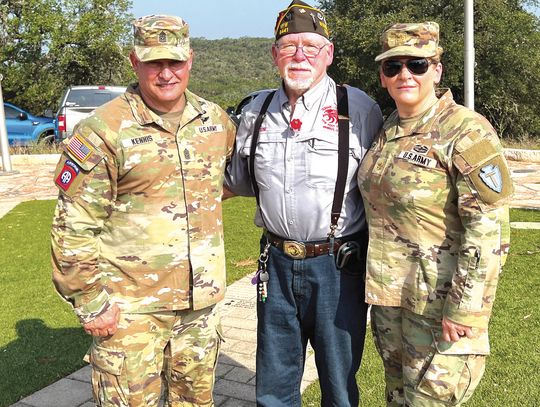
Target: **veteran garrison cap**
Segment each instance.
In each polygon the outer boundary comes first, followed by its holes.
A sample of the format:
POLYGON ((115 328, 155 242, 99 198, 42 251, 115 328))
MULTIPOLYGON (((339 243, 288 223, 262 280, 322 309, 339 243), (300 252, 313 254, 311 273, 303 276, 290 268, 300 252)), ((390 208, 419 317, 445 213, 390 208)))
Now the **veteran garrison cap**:
POLYGON ((275 36, 276 40, 285 35, 296 33, 311 32, 319 34, 326 38, 329 38, 329 33, 325 17, 320 10, 309 5, 299 0, 293 0, 287 9, 281 11, 277 18, 275 28, 275 36))
POLYGON ((139 18, 133 22, 134 46, 134 51, 138 59, 143 62, 160 59, 169 59, 183 61, 189 59, 189 52, 190 48, 189 37, 189 26, 182 18, 174 16, 162 15, 150 15, 139 18))
POLYGON ((438 51, 439 37, 439 25, 435 22, 425 22, 421 23, 399 23, 391 26, 384 31, 381 37, 382 49, 382 53, 375 58, 376 62, 390 57, 401 56, 430 57, 437 55, 438 51))

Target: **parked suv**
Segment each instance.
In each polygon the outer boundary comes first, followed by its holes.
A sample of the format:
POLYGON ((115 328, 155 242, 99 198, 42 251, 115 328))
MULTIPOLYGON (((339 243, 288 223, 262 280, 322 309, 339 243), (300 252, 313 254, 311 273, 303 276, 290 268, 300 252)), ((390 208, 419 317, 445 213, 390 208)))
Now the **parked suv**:
POLYGON ((66 91, 60 102, 60 107, 57 113, 56 122, 55 134, 57 141, 61 141, 71 135, 76 124, 81 120, 89 115, 95 109, 125 92, 126 87, 116 86, 71 86, 66 91))
POLYGON ((54 139, 54 119, 41 116, 35 116, 24 110, 12 104, 5 102, 4 107, 8 139, 9 145, 26 145, 34 143, 52 142, 54 139))

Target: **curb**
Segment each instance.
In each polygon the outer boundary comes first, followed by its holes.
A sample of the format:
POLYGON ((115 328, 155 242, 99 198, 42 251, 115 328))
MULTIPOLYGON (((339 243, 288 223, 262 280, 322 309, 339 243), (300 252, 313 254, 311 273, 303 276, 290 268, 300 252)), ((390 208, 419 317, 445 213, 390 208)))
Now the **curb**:
MULTIPOLYGON (((56 165, 60 158, 60 153, 56 154, 27 154, 11 155, 10 158, 12 165, 30 165, 34 164, 47 165, 52 164, 56 165)), ((0 157, 0 161, 3 167, 3 162, 0 157)))
POLYGON ((516 229, 536 230, 540 230, 540 222, 510 222, 510 227, 516 229))
POLYGON ((504 154, 506 159, 514 161, 520 161, 540 163, 540 150, 533 150, 511 149, 504 149, 504 154))

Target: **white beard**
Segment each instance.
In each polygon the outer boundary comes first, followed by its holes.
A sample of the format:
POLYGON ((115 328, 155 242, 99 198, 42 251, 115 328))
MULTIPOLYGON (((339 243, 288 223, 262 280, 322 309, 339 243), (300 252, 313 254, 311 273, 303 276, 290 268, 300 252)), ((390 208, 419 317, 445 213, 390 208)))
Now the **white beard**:
POLYGON ((289 77, 289 69, 295 68, 309 69, 312 75, 313 71, 312 66, 307 63, 296 63, 292 62, 286 67, 284 81, 286 86, 290 89, 294 91, 301 92, 307 91, 311 86, 313 84, 314 80, 313 76, 307 78, 299 79, 293 79, 289 77))

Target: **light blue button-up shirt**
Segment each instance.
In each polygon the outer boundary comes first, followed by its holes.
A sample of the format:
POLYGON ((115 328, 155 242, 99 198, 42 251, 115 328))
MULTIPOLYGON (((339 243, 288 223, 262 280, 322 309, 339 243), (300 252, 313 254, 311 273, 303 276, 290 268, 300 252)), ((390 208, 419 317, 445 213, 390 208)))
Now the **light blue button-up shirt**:
MULTIPOLYGON (((261 126, 255 154, 255 176, 259 189, 260 207, 255 220, 256 224, 279 236, 300 241, 325 240, 330 230, 332 205, 338 166, 338 130, 336 88, 335 82, 326 75, 319 83, 298 99, 291 118, 291 106, 283 88, 278 89, 269 106, 266 117, 261 126)), ((350 124, 349 163, 344 200, 338 225, 336 236, 346 236, 366 229, 364 210, 357 184, 356 175, 360 163, 382 124, 382 115, 378 105, 361 90, 347 86, 350 124)), ((225 186, 237 195, 254 196, 248 171, 250 150, 254 124, 267 94, 263 93, 253 100, 244 110, 237 133, 236 149, 226 175, 225 186)))

